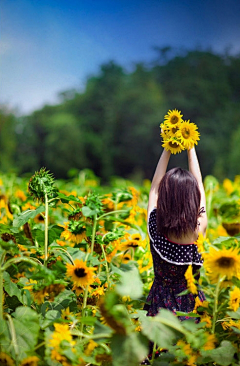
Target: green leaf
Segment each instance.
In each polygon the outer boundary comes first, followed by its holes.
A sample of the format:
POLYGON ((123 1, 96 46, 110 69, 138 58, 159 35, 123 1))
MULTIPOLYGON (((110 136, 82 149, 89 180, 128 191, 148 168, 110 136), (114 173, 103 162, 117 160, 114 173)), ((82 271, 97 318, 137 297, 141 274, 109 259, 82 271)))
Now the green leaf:
POLYGON ((229 241, 229 243, 234 241, 234 238, 231 237, 221 236, 219 237, 218 238, 214 240, 212 244, 215 245, 221 244, 223 243, 227 244, 229 241))
POLYGON ((41 328, 44 329, 48 327, 53 324, 56 320, 60 318, 61 316, 60 312, 56 310, 49 310, 45 315, 45 319, 43 320, 41 324, 41 328))
POLYGON ((215 349, 203 352, 202 350, 202 354, 208 356, 210 356, 214 362, 215 362, 219 365, 223 366, 227 366, 231 364, 233 360, 234 355, 237 351, 237 350, 232 344, 230 341, 222 341, 219 347, 215 349))
POLYGON ((30 219, 32 219, 40 213, 43 212, 45 212, 45 208, 44 206, 40 206, 35 210, 29 210, 25 211, 20 214, 15 216, 13 222, 13 226, 14 228, 18 228, 23 225, 30 219))
POLYGON ((135 300, 141 297, 143 293, 143 285, 140 277, 139 272, 136 267, 133 267, 131 271, 126 272, 122 272, 121 277, 121 283, 116 286, 116 290, 119 295, 122 296, 130 296, 131 299, 135 300))
POLYGON ((12 297, 12 296, 16 296, 21 303, 23 302, 21 291, 18 287, 16 283, 12 282, 10 277, 9 273, 5 271, 3 274, 4 282, 4 288, 8 295, 12 297))
POLYGON ((201 317, 202 316, 195 313, 189 313, 178 311, 176 311, 176 315, 179 316, 185 316, 197 318, 197 317, 201 317))
POLYGON ((86 206, 82 207, 82 213, 85 217, 89 217, 93 216, 97 214, 97 211, 96 210, 92 210, 92 209, 86 206))
MULTIPOLYGON (((100 323, 97 319, 94 327, 94 331, 93 333, 94 335, 101 334, 108 335, 110 337, 112 335, 113 331, 113 329, 109 328, 111 327, 105 325, 101 323, 100 323)), ((103 339, 103 338, 99 338, 99 342, 105 341, 103 339)), ((104 339, 106 339, 105 337, 104 339)))
MULTIPOLYGON (((60 238, 61 233, 63 230, 62 228, 57 225, 53 225, 48 227, 48 243, 49 245, 55 241, 60 238)), ((44 228, 44 227, 37 229, 36 229, 32 232, 35 233, 35 236, 38 242, 43 244, 45 239, 45 235, 44 228)))
POLYGON ((148 350, 148 342, 146 338, 140 333, 131 333, 126 336, 118 334, 114 334, 112 338, 111 345, 112 352, 113 356, 113 366, 121 366, 125 365, 138 366, 141 361, 147 356, 148 350))
POLYGON ((1 320, 0 325, 0 339, 1 351, 7 351, 9 347, 10 339, 9 327, 8 326, 7 321, 3 320, 1 320))
POLYGON ((95 319, 97 318, 92 316, 88 316, 86 317, 82 317, 81 319, 81 323, 85 325, 93 325, 95 324, 97 319, 95 319))
POLYGON ((85 260, 86 255, 87 254, 77 248, 67 247, 67 250, 69 254, 70 254, 73 259, 73 260, 80 259, 85 260))
POLYGON ((152 342, 157 342, 158 347, 164 348, 168 349, 172 345, 173 341, 179 333, 186 333, 181 323, 177 317, 173 315, 170 311, 163 309, 162 308, 161 312, 154 317, 150 317, 146 316, 145 317, 141 316, 142 333, 148 337, 152 342))
POLYGON ((33 353, 38 340, 39 328, 40 330, 38 315, 35 311, 28 307, 18 307, 13 315, 13 324, 15 329, 16 335, 16 340, 17 346, 19 350, 19 358, 22 359, 27 357, 31 353, 33 353))
POLYGON ((236 319, 240 319, 240 308, 238 308, 238 310, 236 312, 230 311, 227 312, 227 316, 228 314, 231 318, 236 319))
POLYGON ((63 204, 64 203, 69 203, 67 202, 72 201, 76 202, 81 203, 81 200, 79 198, 72 195, 66 196, 65 194, 58 192, 57 191, 57 196, 59 197, 63 204))

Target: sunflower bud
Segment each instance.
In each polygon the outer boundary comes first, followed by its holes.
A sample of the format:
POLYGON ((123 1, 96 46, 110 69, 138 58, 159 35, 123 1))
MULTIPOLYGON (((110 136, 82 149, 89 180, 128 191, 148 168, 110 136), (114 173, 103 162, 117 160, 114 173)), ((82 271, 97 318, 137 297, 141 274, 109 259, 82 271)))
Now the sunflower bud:
POLYGON ((30 195, 34 197, 34 199, 44 202, 45 198, 45 194, 47 194, 48 198, 54 197, 56 192, 56 187, 54 187, 54 179, 52 173, 49 173, 49 171, 46 171, 46 168, 42 168, 32 176, 29 181, 28 188, 30 195))

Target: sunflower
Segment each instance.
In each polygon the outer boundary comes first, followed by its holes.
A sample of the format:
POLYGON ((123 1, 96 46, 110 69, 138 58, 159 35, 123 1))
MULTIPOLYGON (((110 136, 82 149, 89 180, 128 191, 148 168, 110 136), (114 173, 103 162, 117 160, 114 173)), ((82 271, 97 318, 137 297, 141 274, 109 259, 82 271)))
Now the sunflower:
POLYGON ((15 193, 15 197, 19 198, 21 201, 26 201, 27 199, 27 198, 25 194, 22 190, 18 189, 15 193))
POLYGON ((86 237, 86 228, 84 223, 76 221, 72 221, 64 223, 64 225, 58 225, 64 227, 64 231, 61 233, 61 237, 62 237, 66 240, 72 242, 77 243, 77 244, 82 242, 86 237))
POLYGON ((175 137, 177 132, 178 132, 181 126, 181 123, 178 123, 174 125, 170 125, 169 128, 168 133, 170 137, 175 137))
POLYGON ((90 341, 89 341, 84 353, 88 356, 90 356, 91 355, 93 350, 97 347, 98 347, 98 342, 97 344, 94 340, 90 339, 90 341))
POLYGON ((240 289, 237 287, 233 287, 235 288, 231 291, 230 292, 229 306, 230 308, 231 309, 236 312, 237 311, 239 307, 240 297, 240 289))
POLYGON ((66 271, 67 276, 71 277, 73 282, 78 286, 84 286, 92 284, 94 281, 94 274, 93 272, 97 269, 93 267, 87 267, 86 263, 82 260, 76 259, 74 263, 74 265, 67 263, 67 273, 66 271))
POLYGON ((56 323, 54 324, 55 330, 51 335, 49 342, 50 347, 55 348, 59 347, 62 341, 64 340, 70 343, 72 346, 75 345, 75 341, 72 340, 72 336, 70 332, 70 330, 68 324, 64 324, 56 323))
POLYGON ((171 138, 167 140, 161 145, 165 148, 165 150, 169 151, 173 154, 179 153, 185 149, 181 142, 174 138, 171 138))
POLYGON ((131 236, 132 240, 137 241, 141 241, 142 239, 140 234, 138 233, 133 234, 131 236))
POLYGON ((180 122, 182 121, 182 116, 181 111, 179 111, 175 109, 173 110, 169 110, 167 115, 164 116, 165 122, 166 123, 169 125, 175 125, 180 122))
POLYGON ((232 181, 230 179, 226 178, 225 180, 224 178, 223 185, 222 183, 223 187, 227 193, 228 195, 232 195, 230 194, 234 191, 234 187, 232 181))
POLYGON ((189 291, 194 294, 198 294, 198 292, 197 288, 195 284, 196 281, 193 275, 192 271, 192 267, 193 266, 189 265, 184 275, 186 280, 187 280, 187 286, 189 291))
POLYGON ((205 326, 207 328, 211 328, 212 326, 212 319, 210 315, 207 313, 205 311, 201 317, 201 323, 206 323, 205 326))
POLYGON ((38 364, 39 358, 36 356, 32 356, 28 357, 23 360, 22 361, 20 365, 21 366, 37 366, 38 364))
POLYGON ((196 244, 198 248, 198 252, 201 253, 203 253, 205 251, 204 248, 204 244, 203 246, 204 240, 204 238, 202 233, 199 233, 197 241, 194 243, 196 244))
POLYGON ((204 256, 205 263, 204 265, 206 269, 207 274, 212 282, 217 282, 220 276, 222 277, 225 276, 229 280, 234 276, 240 278, 240 256, 237 248, 225 249, 218 250, 212 247, 211 247, 208 254, 207 252, 204 256))
POLYGON ((206 342, 203 347, 205 351, 206 350, 211 350, 215 348, 215 343, 216 345, 217 340, 214 334, 206 334, 207 338, 206 342))
POLYGON ((181 124, 178 131, 177 131, 176 135, 180 140, 183 146, 187 149, 193 148, 194 144, 197 144, 197 141, 200 140, 199 135, 200 135, 198 131, 197 130, 198 127, 193 123, 190 123, 189 120, 181 123, 181 124))
POLYGON ((0 355, 0 365, 3 366, 14 366, 14 362, 11 357, 7 354, 3 352, 1 352, 0 355))
POLYGON ((202 302, 198 296, 195 298, 195 301, 194 312, 197 312, 199 307, 207 308, 208 306, 208 302, 205 300, 203 301, 202 302))
POLYGON ((65 319, 66 320, 70 318, 70 316, 74 316, 73 315, 72 311, 71 313, 69 307, 65 308, 67 309, 62 309, 61 312, 61 318, 65 319))

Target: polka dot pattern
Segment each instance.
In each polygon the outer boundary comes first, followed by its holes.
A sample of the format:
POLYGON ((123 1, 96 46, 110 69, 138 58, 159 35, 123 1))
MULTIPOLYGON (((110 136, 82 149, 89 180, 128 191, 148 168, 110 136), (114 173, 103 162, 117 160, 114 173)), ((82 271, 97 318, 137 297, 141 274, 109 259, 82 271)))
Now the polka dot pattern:
POLYGON ((158 234, 157 230, 156 213, 156 208, 150 214, 148 224, 148 231, 152 246, 162 259, 170 263, 178 265, 190 265, 194 264, 200 266, 204 263, 199 252, 196 244, 180 244, 174 243, 168 240, 165 236, 158 234))

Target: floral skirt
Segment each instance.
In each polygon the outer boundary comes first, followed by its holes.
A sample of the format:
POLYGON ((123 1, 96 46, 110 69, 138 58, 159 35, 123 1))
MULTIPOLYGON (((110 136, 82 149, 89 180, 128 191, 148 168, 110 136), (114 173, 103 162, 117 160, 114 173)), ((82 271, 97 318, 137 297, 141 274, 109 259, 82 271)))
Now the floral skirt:
MULTIPOLYGON (((193 311, 195 306, 195 300, 198 295, 200 301, 204 302, 205 298, 204 294, 200 289, 197 296, 191 293, 184 295, 178 295, 187 289, 185 280, 179 283, 167 282, 158 281, 155 279, 148 296, 143 310, 147 310, 147 316, 154 316, 159 312, 161 308, 167 309, 171 311, 176 314, 177 311, 184 312, 188 313, 193 311)), ((189 319, 189 316, 179 316, 179 320, 184 320, 189 319)))

